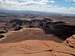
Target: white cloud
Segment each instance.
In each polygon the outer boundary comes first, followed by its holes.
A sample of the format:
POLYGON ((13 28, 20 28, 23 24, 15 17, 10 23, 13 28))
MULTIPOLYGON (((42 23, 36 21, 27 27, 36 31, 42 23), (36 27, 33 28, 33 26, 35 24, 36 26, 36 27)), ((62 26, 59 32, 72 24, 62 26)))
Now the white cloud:
POLYGON ((75 0, 72 0, 72 2, 75 2, 75 0))
POLYGON ((55 2, 54 0, 52 0, 48 2, 52 3, 56 3, 55 2))
POLYGON ((2 3, 9 3, 16 4, 14 3, 19 4, 17 3, 22 4, 47 4, 48 0, 4 0, 6 1, 0 0, 2 3))
POLYGON ((72 7, 75 7, 75 0, 65 0, 65 1, 70 3, 72 7))
POLYGON ((66 8, 65 12, 73 14, 75 14, 75 8, 73 7, 71 7, 67 9, 66 8))
POLYGON ((60 7, 56 5, 51 4, 54 3, 56 2, 53 0, 50 1, 51 3, 50 5, 46 4, 48 3, 48 0, 40 0, 36 1, 32 0, 28 0, 24 2, 19 3, 17 0, 7 0, 4 2, 2 1, 4 0, 0 0, 2 2, 4 3, 2 3, 0 4, 0 8, 11 10, 24 10, 37 11, 47 12, 51 12, 64 13, 65 14, 66 13, 75 14, 75 8, 71 7, 72 8, 60 7))
POLYGON ((64 0, 67 2, 74 2, 75 4, 75 0, 64 0))

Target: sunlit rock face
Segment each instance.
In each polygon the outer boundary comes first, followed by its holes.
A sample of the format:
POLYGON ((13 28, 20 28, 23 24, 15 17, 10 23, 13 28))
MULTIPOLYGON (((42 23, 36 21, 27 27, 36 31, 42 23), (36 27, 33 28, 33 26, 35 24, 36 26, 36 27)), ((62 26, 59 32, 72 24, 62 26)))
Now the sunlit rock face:
POLYGON ((64 41, 64 43, 68 46, 72 48, 75 48, 75 35, 73 35, 71 36, 64 41))

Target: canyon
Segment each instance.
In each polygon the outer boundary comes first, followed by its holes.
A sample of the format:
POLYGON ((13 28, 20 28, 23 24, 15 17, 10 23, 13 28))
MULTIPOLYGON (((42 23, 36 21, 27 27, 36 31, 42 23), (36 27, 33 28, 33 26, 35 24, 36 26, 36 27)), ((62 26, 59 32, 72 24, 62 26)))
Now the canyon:
POLYGON ((40 17, 42 16, 31 16, 19 17, 15 17, 11 16, 13 17, 0 17, 0 56, 61 56, 59 55, 64 56, 75 56, 75 17, 63 16, 53 16, 47 17, 49 16, 45 17, 47 16, 43 17, 45 16, 40 17))

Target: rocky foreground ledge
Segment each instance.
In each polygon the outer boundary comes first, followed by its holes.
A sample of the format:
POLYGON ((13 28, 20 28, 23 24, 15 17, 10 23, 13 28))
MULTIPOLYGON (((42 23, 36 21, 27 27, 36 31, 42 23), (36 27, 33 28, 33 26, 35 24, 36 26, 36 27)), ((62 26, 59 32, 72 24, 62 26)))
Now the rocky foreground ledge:
POLYGON ((11 31, 7 33, 4 34, 4 38, 0 40, 0 56, 75 56, 75 36, 74 35, 69 38, 68 38, 64 41, 61 40, 55 36, 51 35, 45 34, 42 29, 38 28, 24 28, 18 31, 11 31))

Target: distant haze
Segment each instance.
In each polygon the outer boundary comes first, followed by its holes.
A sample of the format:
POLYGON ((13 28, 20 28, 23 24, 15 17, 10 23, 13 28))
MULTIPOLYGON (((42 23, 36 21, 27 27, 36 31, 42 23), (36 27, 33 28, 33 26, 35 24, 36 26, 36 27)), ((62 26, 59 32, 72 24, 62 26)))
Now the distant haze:
POLYGON ((13 11, 11 10, 20 11, 33 11, 46 12, 60 13, 65 14, 75 14, 75 0, 0 0, 0 9, 10 10, 13 11))

